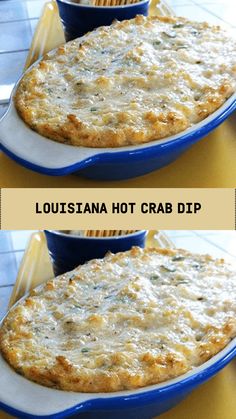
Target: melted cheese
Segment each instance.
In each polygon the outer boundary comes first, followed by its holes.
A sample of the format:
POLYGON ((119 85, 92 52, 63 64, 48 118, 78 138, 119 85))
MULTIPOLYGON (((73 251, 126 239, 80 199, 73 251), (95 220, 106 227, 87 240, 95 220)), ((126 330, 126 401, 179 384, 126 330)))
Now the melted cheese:
POLYGON ((50 55, 24 76, 16 96, 16 105, 21 115, 29 125, 43 135, 55 140, 75 145, 81 145, 93 147, 114 147, 132 144, 138 144, 162 138, 181 131, 203 119, 218 108, 235 90, 236 56, 235 42, 220 28, 203 23, 191 22, 181 18, 148 18, 138 16, 132 20, 115 23, 109 27, 102 27, 60 48, 50 55))
POLYGON ((59 277, 34 291, 31 296, 11 310, 4 323, 1 333, 1 347, 5 356, 14 368, 29 378, 46 385, 74 391, 112 391, 128 388, 133 388, 159 382, 180 374, 202 363, 223 348, 236 333, 236 305, 235 272, 221 260, 214 260, 207 256, 194 255, 181 251, 174 251, 133 248, 131 251, 108 256, 101 260, 94 260, 63 276, 59 277))

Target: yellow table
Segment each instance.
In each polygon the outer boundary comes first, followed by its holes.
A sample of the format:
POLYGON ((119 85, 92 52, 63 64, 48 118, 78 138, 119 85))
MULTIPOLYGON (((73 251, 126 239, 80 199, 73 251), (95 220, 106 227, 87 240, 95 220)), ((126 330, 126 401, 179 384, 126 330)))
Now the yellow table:
MULTIPOLYGON (((234 360, 223 370, 216 376, 196 390, 186 399, 177 406, 159 417, 159 419, 235 419, 236 415, 236 399, 235 395, 236 383, 236 360, 234 360)), ((13 417, 0 411, 0 419, 9 419, 13 417)))
POLYGON ((79 176, 72 175, 60 177, 47 176, 38 174, 24 168, 17 164, 1 153, 0 154, 0 187, 4 188, 11 187, 108 187, 158 187, 162 188, 167 187, 235 187, 236 183, 236 114, 233 114, 229 119, 220 126, 212 133, 193 146, 177 160, 168 166, 154 172, 141 177, 123 181, 95 181, 86 179, 79 176))

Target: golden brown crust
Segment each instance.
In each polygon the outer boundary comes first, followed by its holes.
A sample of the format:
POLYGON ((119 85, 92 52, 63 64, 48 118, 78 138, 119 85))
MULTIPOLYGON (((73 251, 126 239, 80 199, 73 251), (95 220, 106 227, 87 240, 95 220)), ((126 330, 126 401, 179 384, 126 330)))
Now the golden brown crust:
POLYGON ((77 146, 94 147, 116 147, 146 143, 179 133, 195 123, 200 121, 218 109, 235 90, 235 73, 236 67, 233 57, 235 53, 235 43, 218 27, 202 23, 191 22, 186 19, 155 16, 147 18, 138 15, 134 20, 113 23, 110 27, 103 27, 61 47, 52 56, 48 55, 35 67, 25 74, 18 87, 15 97, 16 108, 23 120, 34 130, 40 134, 56 141, 77 146), (160 54, 155 56, 156 51, 166 49, 160 62, 160 54), (171 50, 173 55, 166 59, 166 53, 171 50), (227 54, 228 63, 224 63, 224 58, 227 54), (128 34, 125 45, 122 40, 128 34), (97 41, 98 37, 101 45, 100 50, 97 41), (189 42, 183 45, 183 38, 189 42), (135 40, 139 36, 139 45, 135 40), (150 33, 150 40, 145 34, 150 33), (157 32, 159 25, 161 29, 157 32), (129 49, 127 53, 125 47, 129 49))
POLYGON ((161 382, 179 375, 204 362, 223 349, 236 334, 235 297, 235 274, 222 259, 215 260, 207 255, 195 255, 183 250, 132 248, 129 252, 114 254, 109 253, 103 260, 93 260, 69 273, 48 282, 42 287, 33 290, 29 296, 13 308, 5 319, 0 330, 0 346, 3 356, 16 371, 33 381, 43 385, 69 391, 96 392, 107 392, 142 387, 161 382), (84 305, 85 309, 79 318, 69 317, 76 306, 77 317, 84 305), (160 323, 165 330, 162 335, 158 330, 160 323), (223 291, 223 297, 219 296, 219 290, 223 291), (128 314, 133 304, 134 310, 128 314), (129 334, 124 339, 124 332, 129 334), (82 323, 85 315, 86 323, 82 323), (66 333, 65 340, 62 331, 66 333))

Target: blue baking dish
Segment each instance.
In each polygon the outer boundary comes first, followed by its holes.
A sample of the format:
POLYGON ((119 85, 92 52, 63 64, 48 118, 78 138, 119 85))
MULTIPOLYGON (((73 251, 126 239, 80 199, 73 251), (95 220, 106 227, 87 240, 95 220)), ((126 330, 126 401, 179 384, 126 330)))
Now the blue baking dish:
POLYGON ((0 388, 0 409, 1 409, 19 418, 52 419, 66 418, 89 419, 119 419, 123 417, 126 419, 150 419, 155 416, 157 416, 170 409, 182 400, 194 389, 212 377, 236 356, 236 337, 221 351, 215 356, 200 366, 181 376, 157 385, 150 386, 136 390, 126 391, 121 391, 113 393, 76 393, 57 390, 45 387, 32 382, 17 374, 6 362, 0 354, 0 369, 1 373, 0 388))
POLYGON ((8 156, 27 168, 43 174, 57 176, 62 176, 73 173, 84 176, 88 178, 102 180, 117 180, 126 179, 143 175, 165 166, 177 159, 180 155, 200 139, 205 136, 225 120, 236 108, 236 92, 215 112, 200 122, 180 133, 163 139, 140 145, 115 148, 97 148, 79 147, 58 143, 48 139, 40 135, 27 126, 19 116, 16 110, 13 99, 17 84, 12 95, 8 110, 0 122, 0 138, 1 148, 8 156))
POLYGON ((139 230, 130 234, 106 237, 84 237, 66 234, 60 231, 54 230, 44 230, 50 256, 52 260, 55 275, 59 275, 69 271, 91 259, 99 258, 103 258, 108 251, 115 253, 129 250, 134 246, 136 246, 144 248, 145 244, 145 240, 148 232, 147 230, 139 230))

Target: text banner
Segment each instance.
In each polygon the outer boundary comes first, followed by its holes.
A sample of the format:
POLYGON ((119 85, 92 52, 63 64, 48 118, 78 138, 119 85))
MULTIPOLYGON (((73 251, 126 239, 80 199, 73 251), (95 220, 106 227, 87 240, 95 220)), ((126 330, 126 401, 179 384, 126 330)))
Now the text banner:
POLYGON ((229 189, 112 189, 29 189, 14 188, 1 190, 1 229, 8 229, 128 229, 235 229, 235 189, 229 189))

